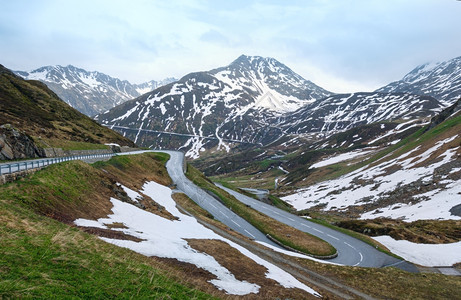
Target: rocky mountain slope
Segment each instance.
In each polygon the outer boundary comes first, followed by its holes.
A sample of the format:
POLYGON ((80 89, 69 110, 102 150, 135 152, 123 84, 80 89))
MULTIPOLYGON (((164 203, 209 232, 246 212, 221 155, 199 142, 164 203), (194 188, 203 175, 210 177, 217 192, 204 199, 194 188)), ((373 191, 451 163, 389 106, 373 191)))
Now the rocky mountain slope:
POLYGON ((444 62, 432 64, 428 63, 417 67, 398 81, 389 84, 377 90, 377 92, 401 92, 432 96, 442 102, 446 106, 453 104, 461 95, 461 57, 458 57, 444 62))
POLYGON ((247 143, 259 144, 269 142, 280 136, 280 130, 272 126, 273 119, 279 117, 284 113, 295 110, 306 104, 332 94, 327 91, 304 79, 287 67, 274 59, 243 55, 227 66, 209 71, 188 74, 176 82, 160 88, 117 107, 95 117, 99 122, 122 132, 137 143, 145 146, 166 148, 185 149, 189 157, 198 158, 200 151, 212 148, 228 150, 236 144, 247 143))
MULTIPOLYGON (((50 146, 57 146, 61 143, 80 142, 78 143, 94 144, 115 143, 128 146, 134 146, 133 142, 113 131, 100 125, 93 120, 74 109, 64 102, 44 84, 39 81, 29 80, 24 80, 9 70, 0 65, 0 120, 2 140, 0 146, 3 150, 6 145, 16 145, 21 149, 29 149, 26 153, 33 153, 25 156, 36 156, 34 148, 36 143, 43 147, 50 146)), ((13 157, 4 156, 8 158, 23 158, 14 154, 13 157)), ((13 149, 12 153, 17 152, 13 149)))
POLYGON ((294 112, 285 114, 280 122, 277 126, 287 133, 303 134, 304 133, 319 133, 328 135, 362 125, 374 123, 387 120, 410 119, 425 117, 431 117, 442 110, 442 103, 430 96, 422 96, 405 93, 375 93, 364 93, 342 94, 334 95, 327 97, 306 105, 294 112))
POLYGON ((67 103, 81 112, 89 116, 93 116, 99 113, 107 110, 117 105, 151 91, 163 85, 177 80, 173 78, 168 78, 158 82, 154 80, 140 84, 132 84, 125 80, 121 80, 96 71, 91 72, 69 65, 65 66, 45 66, 29 72, 21 71, 15 73, 25 79, 42 81, 62 99, 67 103))

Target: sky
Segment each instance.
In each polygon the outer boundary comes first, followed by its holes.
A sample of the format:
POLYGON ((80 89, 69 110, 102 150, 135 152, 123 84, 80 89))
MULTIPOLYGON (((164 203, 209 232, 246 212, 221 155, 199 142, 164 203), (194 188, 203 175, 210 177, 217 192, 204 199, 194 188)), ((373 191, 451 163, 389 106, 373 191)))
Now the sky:
POLYGON ((10 69, 27 71, 48 65, 71 65, 137 83, 169 77, 179 78, 191 72, 204 71, 228 65, 242 54, 275 58, 303 77, 332 92, 349 92, 372 91, 400 78, 422 63, 442 61, 461 56, 461 1, 451 0, 271 0, 125 0, 0 0, 0 63, 10 69))

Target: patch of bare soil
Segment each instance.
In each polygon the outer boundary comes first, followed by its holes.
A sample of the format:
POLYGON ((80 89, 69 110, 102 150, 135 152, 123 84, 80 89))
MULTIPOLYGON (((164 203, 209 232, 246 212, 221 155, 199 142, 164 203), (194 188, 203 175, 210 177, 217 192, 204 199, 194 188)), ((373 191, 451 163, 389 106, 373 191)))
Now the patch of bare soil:
POLYGON ((222 299, 236 299, 241 297, 226 294, 222 291, 217 289, 214 285, 209 282, 211 280, 216 279, 216 276, 205 270, 197 267, 194 265, 189 263, 178 261, 177 259, 156 257, 154 256, 149 258, 157 268, 158 267, 167 272, 169 276, 174 276, 178 278, 183 282, 185 281, 191 286, 199 289, 204 292, 218 297, 222 299))
POLYGON ((398 240, 407 240, 415 243, 436 244, 457 242, 461 240, 461 221, 457 220, 421 220, 409 223, 397 220, 378 218, 380 219, 368 220, 349 220, 337 222, 335 225, 348 229, 371 236, 388 235, 398 240))
POLYGON ((79 226, 78 228, 85 232, 96 235, 102 237, 113 239, 128 240, 136 242, 140 242, 145 240, 124 233, 119 231, 115 231, 110 229, 105 229, 93 227, 81 227, 79 226))

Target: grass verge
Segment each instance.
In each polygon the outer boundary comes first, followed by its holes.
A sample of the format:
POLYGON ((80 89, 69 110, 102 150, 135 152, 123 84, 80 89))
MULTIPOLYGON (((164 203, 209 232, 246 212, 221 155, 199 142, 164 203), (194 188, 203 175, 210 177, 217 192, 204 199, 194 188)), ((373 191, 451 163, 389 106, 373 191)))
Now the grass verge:
POLYGON ((336 226, 332 224, 325 220, 316 218, 312 218, 310 219, 306 219, 306 220, 322 225, 343 233, 353 237, 366 243, 380 251, 386 254, 399 259, 403 259, 402 258, 394 254, 378 242, 367 236, 351 230, 336 226))

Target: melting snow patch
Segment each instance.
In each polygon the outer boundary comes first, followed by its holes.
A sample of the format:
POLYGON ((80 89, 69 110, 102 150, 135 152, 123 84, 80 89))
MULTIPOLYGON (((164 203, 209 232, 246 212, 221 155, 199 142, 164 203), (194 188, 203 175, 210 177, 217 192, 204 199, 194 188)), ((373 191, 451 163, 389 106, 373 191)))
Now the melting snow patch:
MULTIPOLYGON (((176 204, 171 197, 172 190, 154 182, 144 184, 142 192, 150 197, 163 206, 173 215, 179 218, 178 220, 169 220, 113 198, 111 198, 113 214, 96 221, 92 220, 78 219, 73 222, 79 226, 88 226, 102 228, 107 228, 104 224, 122 223, 128 228, 118 228, 112 229, 140 238, 141 242, 105 238, 101 239, 118 246, 125 247, 147 256, 153 256, 177 259, 177 260, 193 264, 213 274, 216 278, 209 281, 214 285, 229 294, 238 295, 245 295, 251 293, 259 293, 259 285, 236 279, 234 275, 208 254, 199 252, 188 245, 186 239, 211 239, 220 240, 230 245, 257 263, 267 268, 266 277, 274 280, 286 288, 299 288, 316 296, 320 296, 317 292, 300 282, 295 278, 281 269, 255 255, 246 249, 218 235, 201 225, 193 218, 183 214, 176 208, 176 204)), ((140 194, 125 187, 124 188, 133 200, 140 194)))
POLYGON ((116 143, 106 143, 103 145, 112 146, 120 147, 120 145, 116 143))
POLYGON ((389 236, 379 236, 372 238, 389 248, 394 253, 411 262, 417 264, 424 266, 451 266, 461 261, 461 242, 446 244, 420 244, 414 243, 404 240, 396 240, 389 236))
POLYGON ((318 168, 329 165, 337 163, 355 158, 368 154, 375 150, 356 150, 358 151, 353 151, 346 153, 341 154, 331 157, 316 163, 310 166, 312 167, 309 168, 318 168))
POLYGON ((278 168, 283 172, 286 174, 290 173, 286 170, 282 168, 284 167, 279 166, 278 168))
POLYGON ((372 219, 381 217, 385 217, 395 219, 402 219, 407 222, 411 222, 426 219, 439 219, 443 220, 452 219, 461 219, 461 218, 450 213, 451 208, 461 203, 461 184, 458 182, 449 181, 452 183, 443 190, 438 189, 416 196, 416 198, 429 198, 429 200, 424 200, 415 204, 394 204, 379 210, 380 212, 371 211, 361 215, 361 219, 372 219))
POLYGON ((139 199, 143 199, 143 197, 138 193, 134 191, 119 183, 118 183, 131 199, 136 202, 139 202, 139 199))

